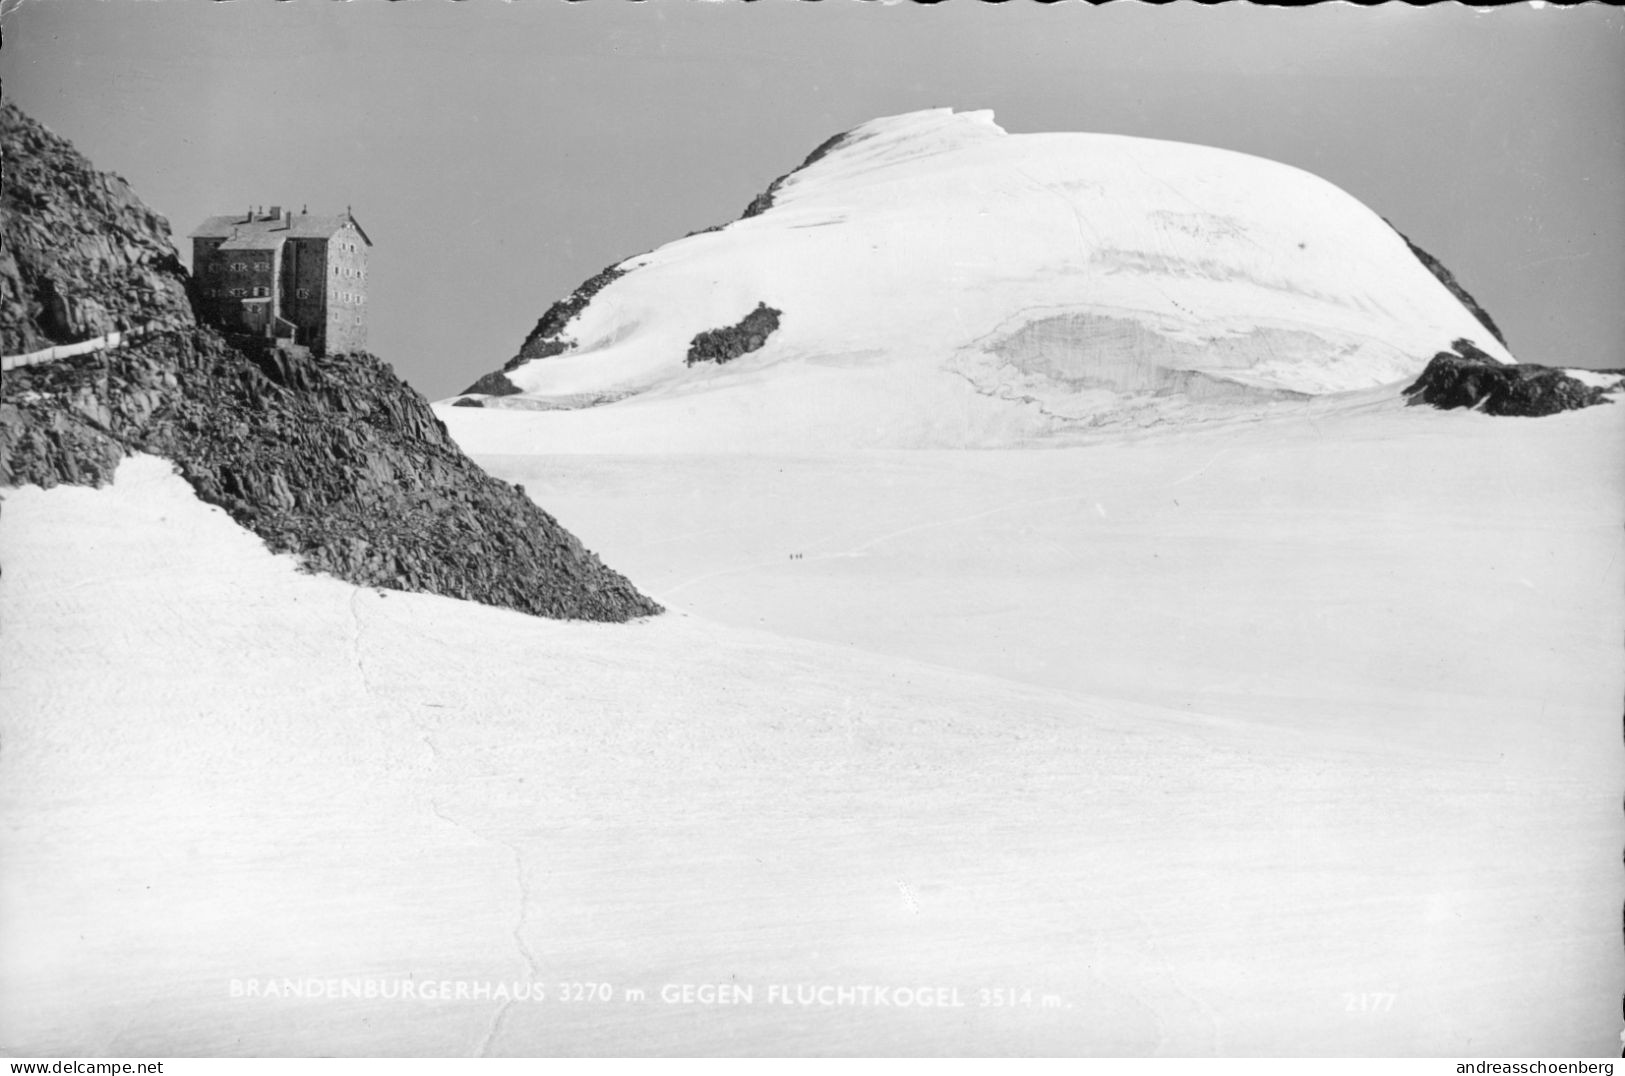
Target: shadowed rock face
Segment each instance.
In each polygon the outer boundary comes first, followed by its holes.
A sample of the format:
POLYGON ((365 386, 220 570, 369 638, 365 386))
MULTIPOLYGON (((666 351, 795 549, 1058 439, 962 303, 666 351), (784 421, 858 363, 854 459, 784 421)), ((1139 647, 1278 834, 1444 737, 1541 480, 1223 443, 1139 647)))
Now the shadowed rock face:
MULTIPOLYGON (((356 354, 319 358, 273 351, 250 356, 170 303, 154 305, 174 322, 127 348, 9 370, 0 389, 0 484, 105 484, 128 453, 145 452, 170 458, 201 499, 222 508, 276 552, 296 553, 305 567, 361 585, 436 593, 549 617, 619 621, 662 611, 514 487, 493 479, 462 454, 424 400, 375 356, 356 354)), ((64 246, 52 271, 66 302, 80 310, 126 301, 100 292, 107 279, 94 240, 149 212, 120 200, 80 199, 46 185, 39 193, 49 205, 61 206, 51 223, 79 237, 64 246)), ((52 144, 68 189, 105 182, 59 138, 52 144)), ((10 131, 30 128, 10 119, 5 151, 8 172, 38 139, 9 140, 10 131)))
POLYGON ((187 276, 173 248, 167 221, 142 204, 122 177, 96 170, 72 146, 8 103, 0 104, 0 139, 4 146, 4 177, 0 198, 0 353, 13 355, 100 336, 123 329, 151 324, 172 329, 194 324, 186 287, 187 276))
MULTIPOLYGON (((1610 402, 1603 387, 1589 385, 1560 369, 1531 364, 1512 365, 1496 362, 1466 339, 1453 342, 1454 351, 1443 351, 1435 355, 1418 379, 1404 390, 1410 405, 1428 404, 1440 409, 1471 408, 1490 415, 1538 417, 1610 402)), ((1625 371, 1611 371, 1625 376, 1625 371)))

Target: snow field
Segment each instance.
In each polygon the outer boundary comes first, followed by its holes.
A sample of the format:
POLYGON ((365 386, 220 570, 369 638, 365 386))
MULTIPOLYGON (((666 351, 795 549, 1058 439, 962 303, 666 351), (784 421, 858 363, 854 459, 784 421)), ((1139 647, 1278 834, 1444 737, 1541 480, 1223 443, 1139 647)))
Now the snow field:
POLYGON ((161 460, 131 459, 111 489, 7 490, 3 518, 0 799, 0 1046, 24 1054, 1062 1053, 1598 1054, 1617 1041, 1619 504, 1622 423, 1605 409, 1528 422, 1381 408, 1043 452, 484 458, 674 612, 624 627, 555 623, 434 597, 369 591, 301 573, 194 498, 161 460), (363 977, 613 984, 603 1003, 233 998, 231 980, 363 977), (772 985, 798 983, 956 988, 962 1009, 768 1004, 772 985), (750 1005, 664 1003, 663 986, 750 985, 750 1005), (981 1008, 978 991, 1005 985, 1060 1000, 1055 1007, 981 1008))

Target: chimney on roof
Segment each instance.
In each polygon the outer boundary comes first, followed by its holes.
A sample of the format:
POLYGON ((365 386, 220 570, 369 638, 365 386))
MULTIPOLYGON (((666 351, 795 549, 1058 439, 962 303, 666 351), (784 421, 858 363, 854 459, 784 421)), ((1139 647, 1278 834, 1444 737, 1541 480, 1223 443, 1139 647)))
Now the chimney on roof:
POLYGON ((282 224, 284 228, 291 228, 292 212, 291 208, 283 211, 282 216, 282 224))
POLYGON ((273 218, 279 218, 281 215, 281 211, 282 207, 277 205, 272 205, 269 210, 268 217, 273 218))

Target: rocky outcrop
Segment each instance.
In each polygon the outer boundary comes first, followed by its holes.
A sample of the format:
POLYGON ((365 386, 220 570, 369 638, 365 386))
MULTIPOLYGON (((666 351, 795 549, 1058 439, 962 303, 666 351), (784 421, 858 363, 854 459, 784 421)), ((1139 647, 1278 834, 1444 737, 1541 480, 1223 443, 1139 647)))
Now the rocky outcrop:
POLYGON ((686 366, 707 361, 723 364, 761 348, 772 333, 778 329, 782 312, 759 302, 756 308, 735 325, 700 333, 693 338, 687 353, 686 366))
MULTIPOLYGON (((1531 364, 1503 364, 1494 360, 1466 339, 1453 342, 1454 351, 1438 352, 1415 382, 1403 390, 1410 405, 1428 404, 1440 409, 1470 408, 1490 415, 1536 417, 1612 402, 1602 387, 1590 385, 1560 369, 1531 364)), ((1608 373, 1625 374, 1625 370, 1608 373)))
POLYGON ((753 198, 741 215, 741 220, 758 216, 773 207, 777 194, 787 180, 797 173, 806 169, 842 145, 850 132, 842 132, 831 137, 819 144, 797 168, 774 179, 765 191, 753 198))
POLYGON ((1434 257, 1416 244, 1384 217, 1384 222, 1405 242, 1410 251, 1451 294, 1470 311, 1479 322, 1504 347, 1510 347, 1502 333, 1491 317, 1465 289, 1448 269, 1434 257))
MULTIPOLYGON (((134 346, 12 369, 0 387, 0 484, 102 485, 128 453, 145 452, 171 458, 202 500, 221 507, 275 551, 296 554, 307 569, 326 572, 360 585, 437 593, 550 617, 619 621, 662 611, 525 496, 522 490, 493 479, 462 454, 424 400, 377 358, 363 353, 320 358, 274 350, 248 355, 186 316, 182 325, 149 333, 134 346)), ((93 238, 125 217, 128 205, 89 199, 52 222, 75 236, 53 270, 70 303, 110 309, 123 299, 97 291, 107 278, 72 255, 101 249, 93 238)), ((83 175, 99 176, 75 153, 64 183, 77 188, 83 175)), ((47 204, 62 205, 68 196, 48 187, 47 204)), ((7 166, 25 150, 6 142, 7 166)))
POLYGON ((590 302, 593 297, 628 271, 619 264, 605 268, 579 285, 570 296, 553 304, 544 314, 522 345, 519 354, 503 368, 510 371, 530 359, 550 357, 568 350, 574 343, 563 335, 566 327, 590 302))
MULTIPOLYGON (((504 371, 492 371, 482 376, 466 389, 464 393, 494 396, 515 395, 522 391, 519 386, 509 379, 504 371)), ((464 403, 464 406, 479 406, 475 403, 464 403)))
POLYGON ((166 329, 193 325, 184 269, 175 254, 167 222, 140 202, 123 178, 95 170, 72 146, 8 103, 0 104, 0 136, 4 149, 4 181, 0 194, 0 353, 14 355, 147 325, 166 329))
POLYGON ((275 551, 297 554, 306 566, 361 585, 436 593, 551 617, 617 621, 661 611, 516 489, 488 476, 460 452, 424 400, 374 356, 301 357, 273 351, 253 358, 233 349, 211 331, 170 333, 127 349, 9 372, 0 411, 6 461, 0 480, 8 484, 103 484, 128 452, 143 451, 171 458, 204 501, 221 507, 275 551))
MULTIPOLYGON (((552 304, 525 339, 519 351, 500 370, 484 374, 459 395, 474 394, 490 396, 514 395, 523 391, 505 375, 531 360, 551 357, 566 352, 575 346, 575 341, 565 335, 566 328, 602 289, 628 272, 623 262, 602 270, 582 283, 567 297, 552 304)), ((462 406, 481 406, 476 402, 467 402, 462 406)))

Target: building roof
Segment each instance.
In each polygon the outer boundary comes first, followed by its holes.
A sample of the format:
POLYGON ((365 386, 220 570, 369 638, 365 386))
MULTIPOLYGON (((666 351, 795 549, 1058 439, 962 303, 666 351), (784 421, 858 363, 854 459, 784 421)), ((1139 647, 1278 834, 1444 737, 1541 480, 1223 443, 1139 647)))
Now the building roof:
POLYGON ((251 233, 235 236, 222 242, 219 249, 226 251, 239 250, 275 250, 288 240, 287 232, 278 232, 274 234, 261 234, 251 233))
POLYGON ((292 213, 285 223, 283 217, 257 213, 252 221, 246 213, 210 217, 190 234, 190 238, 206 238, 239 239, 254 236, 285 238, 330 238, 348 224, 353 225, 367 246, 373 245, 365 232, 351 214, 322 215, 305 213, 292 213))

